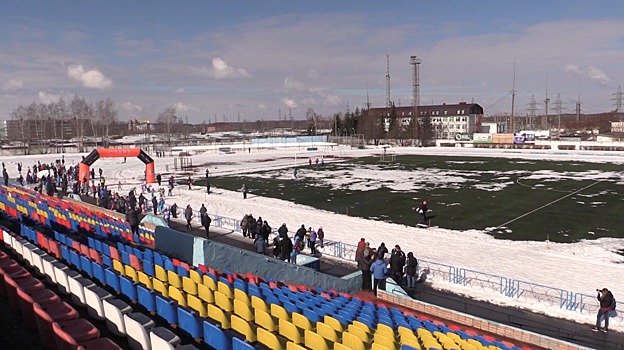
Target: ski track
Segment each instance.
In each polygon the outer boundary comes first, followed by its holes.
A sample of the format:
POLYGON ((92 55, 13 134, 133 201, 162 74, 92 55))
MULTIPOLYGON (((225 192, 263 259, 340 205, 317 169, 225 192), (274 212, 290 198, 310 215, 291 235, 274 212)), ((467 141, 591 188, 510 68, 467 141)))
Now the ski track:
MULTIPOLYGON (((429 230, 338 214, 283 200, 265 197, 250 193, 247 200, 243 200, 241 193, 212 187, 210 195, 206 195, 205 187, 194 186, 190 192, 185 185, 176 185, 173 197, 165 197, 167 204, 177 203, 181 209, 189 203, 196 211, 204 202, 209 213, 239 219, 251 212, 257 219, 259 215, 275 229, 285 222, 291 232, 303 224, 317 228, 322 225, 327 239, 356 244, 362 236, 376 248, 382 241, 390 248, 398 243, 405 252, 413 251, 417 258, 571 291, 593 295, 596 288, 606 287, 613 291, 616 298, 624 296, 624 279, 616 277, 624 275, 624 258, 614 252, 624 247, 624 239, 604 238, 569 244, 551 243, 548 250, 545 242, 498 240, 480 230, 457 231, 434 227, 429 230)), ((224 155, 212 153, 193 156, 193 163, 232 162, 210 167, 211 176, 243 174, 262 170, 293 169, 295 152, 300 174, 309 170, 307 156, 313 160, 322 155, 323 151, 309 152, 282 150, 265 151, 224 155)), ((455 148, 394 148, 395 154, 429 155, 444 156, 504 157, 512 159, 576 161, 600 162, 624 163, 624 157, 585 155, 581 152, 546 151, 540 154, 533 154, 529 152, 507 153, 503 150, 455 148)), ((475 289, 469 289, 433 280, 434 287, 459 292, 478 299, 505 305, 519 306, 550 315, 587 323, 595 323, 595 315, 583 315, 520 300, 514 300, 475 289)), ((103 158, 93 164, 98 178, 97 169, 102 168, 109 188, 117 191, 117 181, 122 180, 124 193, 134 187, 139 188, 145 167, 139 160, 129 158, 124 165, 120 159, 103 158)), ((14 163, 21 161, 26 169, 38 160, 50 163, 61 155, 33 155, 35 156, 2 157, 11 178, 18 174, 14 163)), ((379 149, 354 150, 344 149, 347 157, 365 157, 380 153, 379 149)), ((172 169, 173 157, 154 158, 157 173, 165 173, 166 164, 172 169)), ((72 154, 65 156, 66 164, 77 163, 83 155, 72 154)), ((196 178, 204 178, 205 167, 194 169, 196 178)), ((613 324, 611 328, 624 330, 624 325, 613 324)), ((326 163, 342 161, 326 159, 326 163)), ((337 150, 331 154, 339 155, 337 150)))

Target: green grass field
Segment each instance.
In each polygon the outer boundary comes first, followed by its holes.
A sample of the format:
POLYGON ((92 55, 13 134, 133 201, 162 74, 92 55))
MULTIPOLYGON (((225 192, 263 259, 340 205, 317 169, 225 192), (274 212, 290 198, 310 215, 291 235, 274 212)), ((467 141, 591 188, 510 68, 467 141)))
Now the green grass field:
POLYGON ((414 226, 418 219, 414 209, 423 199, 428 201, 433 226, 459 230, 476 229, 490 229, 491 234, 498 238, 518 240, 545 240, 548 233, 552 241, 565 242, 603 237, 624 237, 623 226, 624 183, 621 165, 577 162, 512 160, 501 158, 480 158, 400 156, 395 163, 380 163, 377 158, 366 158, 340 163, 327 164, 317 171, 315 167, 301 166, 296 180, 291 169, 260 172, 237 177, 219 177, 210 179, 213 186, 237 191, 246 182, 251 194, 278 198, 334 212, 414 226))

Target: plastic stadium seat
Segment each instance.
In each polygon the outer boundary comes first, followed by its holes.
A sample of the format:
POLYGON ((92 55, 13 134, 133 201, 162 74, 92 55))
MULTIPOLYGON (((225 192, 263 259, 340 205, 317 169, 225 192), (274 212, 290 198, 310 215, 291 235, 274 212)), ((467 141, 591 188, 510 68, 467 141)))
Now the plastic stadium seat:
POLYGON ((245 337, 246 340, 250 342, 255 342, 257 338, 257 326, 253 324, 248 322, 241 318, 235 315, 232 315, 231 320, 231 326, 233 330, 245 337))
POLYGON ((396 349, 396 345, 395 340, 387 337, 383 334, 378 334, 377 332, 374 336, 373 340, 373 344, 378 344, 387 348, 391 350, 395 350, 396 349))
POLYGON ((72 301, 76 305, 84 307, 86 306, 86 302, 84 292, 84 288, 95 288, 95 283, 87 278, 83 278, 79 275, 78 277, 68 277, 68 279, 72 301))
POLYGON ((231 312, 233 311, 233 307, 232 300, 230 299, 225 295, 218 291, 216 291, 215 293, 214 291, 215 304, 220 308, 226 312, 231 312))
POLYGON ((315 350, 329 350, 334 348, 333 344, 329 343, 329 345, 327 340, 318 334, 306 329, 304 339, 305 337, 305 345, 308 349, 315 350))
POLYGON ((313 330, 316 328, 309 319, 302 315, 298 313, 292 313, 292 323, 299 328, 305 330, 313 330))
POLYGON ((113 260, 113 269, 117 272, 122 275, 125 275, 125 270, 124 266, 121 262, 117 260, 113 260))
POLYGON ((112 289, 116 292, 120 292, 121 290, 119 279, 119 274, 116 272, 108 268, 107 267, 104 271, 107 286, 112 289))
POLYGON ((200 338, 203 333, 202 322, 197 316, 196 312, 188 309, 184 307, 177 307, 178 318, 178 322, 179 328, 186 332, 193 338, 200 338))
POLYGON ((248 343, 249 342, 237 338, 233 338, 232 341, 232 350, 254 350, 255 348, 248 343))
POLYGON ((222 329, 226 330, 231 328, 231 314, 225 312, 217 306, 208 303, 207 309, 208 313, 208 318, 209 318, 220 324, 222 329))
POLYGON ((182 281, 180 276, 176 273, 172 271, 167 271, 167 280, 169 283, 169 285, 179 289, 182 289, 182 281))
POLYGON ((175 301, 169 299, 158 295, 156 297, 156 306, 157 314, 165 320, 170 324, 178 324, 177 313, 177 306, 175 301))
POLYGON ((320 322, 321 320, 321 319, 315 311, 307 309, 304 309, 303 311, 303 315, 309 320, 312 322, 320 322))
POLYGON ((252 296, 251 299, 252 306, 254 309, 258 309, 267 313, 271 312, 265 301, 258 297, 254 296, 252 296))
POLYGON ((103 321, 105 318, 104 310, 102 301, 105 300, 111 299, 114 297, 105 290, 99 287, 93 288, 84 288, 84 295, 89 315, 95 319, 103 321))
POLYGON ((199 298, 193 295, 187 295, 187 303, 188 307, 198 313, 199 316, 204 318, 207 317, 207 308, 204 302, 199 298))
POLYGON ((35 317, 39 334, 39 338, 42 343, 55 349, 56 349, 56 342, 53 328, 53 324, 56 322, 67 332, 73 337, 79 341, 86 341, 99 337, 99 331, 91 324, 87 320, 74 318, 64 321, 58 321, 41 308, 38 304, 34 303, 33 308, 35 313, 35 317))
POLYGON ((232 333, 224 331, 217 325, 215 325, 207 321, 203 321, 204 333, 204 342, 212 347, 216 349, 223 350, 232 350, 232 341, 237 339, 232 337, 232 333))
POLYGON ((289 340, 297 344, 302 344, 304 341, 304 330, 300 329, 292 323, 289 322, 283 319, 279 319, 279 334, 289 340))
POLYGON ((25 294, 29 296, 35 303, 47 304, 60 303, 60 298, 55 294, 51 291, 47 289, 35 289, 33 288, 25 290, 21 290, 17 282, 5 275, 5 281, 7 289, 9 299, 10 307, 17 312, 22 312, 21 307, 20 298, 18 292, 20 290, 25 294))
POLYGON ((205 274, 202 278, 204 286, 205 285, 213 291, 215 291, 218 289, 217 284, 215 281, 215 278, 209 273, 207 274, 205 274))
POLYGON ((349 332, 344 332, 342 336, 342 344, 353 350, 365 350, 366 348, 364 341, 359 337, 349 332))
POLYGON ((286 350, 286 345, 287 341, 282 337, 280 337, 262 328, 257 328, 257 341, 266 347, 271 350, 286 350))
POLYGON ((255 309, 254 311, 255 323, 262 327, 270 332, 276 332, 278 328, 278 319, 267 313, 259 309, 255 309))
POLYGON ((335 318, 328 315, 327 314, 324 318, 324 323, 328 325, 333 328, 336 332, 342 333, 345 329, 346 326, 345 326, 341 323, 335 318))
POLYGON ((124 314, 124 321, 128 337, 128 342, 131 348, 135 350, 150 350, 151 348, 149 334, 149 330, 153 329, 155 325, 154 321, 148 317, 140 313, 124 314))
POLYGON ((155 296, 155 292, 141 285, 137 285, 137 291, 138 303, 145 308, 149 312, 156 312, 155 296))
POLYGON ((127 277, 123 276, 119 276, 119 280, 120 284, 121 292, 125 296, 132 301, 134 301, 138 300, 137 291, 137 287, 138 283, 135 282, 131 279, 127 277))
MULTIPOLYGON (((370 350, 393 350, 388 348, 382 345, 375 343, 373 343, 370 350)), ((429 350, 442 350, 434 347, 429 347, 429 350)))
POLYGON ((220 278, 220 280, 217 284, 218 291, 222 293, 227 297, 231 299, 235 298, 231 287, 223 281, 220 278))
POLYGON ((316 333, 326 339, 332 342, 340 342, 340 338, 338 334, 333 328, 326 324, 322 322, 317 322, 316 327, 316 333))
POLYGON ((208 303, 214 303, 214 295, 213 290, 210 289, 210 288, 203 284, 199 284, 198 287, 198 294, 199 298, 208 303))
POLYGON ((249 306, 243 302, 235 299, 233 304, 234 308, 234 312, 236 315, 249 322, 253 322, 254 320, 254 315, 252 310, 250 306, 249 306))
POLYGON ((151 348, 154 350, 159 350, 163 349, 167 350, 171 349, 172 350, 176 349, 175 347, 180 344, 181 341, 179 337, 172 332, 167 329, 163 327, 158 327, 153 329, 149 332, 151 348))
POLYGON ((129 305, 122 301, 118 299, 111 299, 107 300, 102 300, 106 320, 106 324, 109 331, 118 336, 125 337, 126 333, 125 325, 123 315, 131 313, 132 309, 129 305))
MULTIPOLYGON (((288 342, 287 345, 286 349, 289 350, 307 350, 306 348, 298 344, 296 344, 292 342, 288 342)), ((338 349, 334 348, 337 350, 341 350, 343 349, 338 349)))
POLYGON ((197 283, 190 278, 188 277, 182 277, 182 289, 188 294, 197 295, 198 293, 198 287, 197 283))
POLYGON ((170 285, 168 289, 169 297, 170 298, 177 302, 178 305, 181 306, 186 307, 187 305, 186 297, 184 293, 179 289, 175 287, 170 285))
MULTIPOLYGON (((58 323, 53 323, 53 330, 56 336, 56 344, 58 349, 66 350, 83 349, 113 350, 122 349, 110 339, 106 338, 102 338, 78 341, 79 340, 70 334, 58 323)), ((82 327, 86 328, 86 324, 82 327)))
POLYGON ((155 269, 154 265, 146 260, 144 260, 142 265, 143 267, 143 272, 151 277, 154 277, 155 275, 155 269))

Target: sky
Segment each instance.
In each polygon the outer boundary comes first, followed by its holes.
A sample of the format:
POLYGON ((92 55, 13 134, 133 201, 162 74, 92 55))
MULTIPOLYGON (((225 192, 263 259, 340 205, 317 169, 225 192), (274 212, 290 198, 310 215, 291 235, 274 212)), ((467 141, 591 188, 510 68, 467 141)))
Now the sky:
POLYGON ((613 95, 624 80, 624 9, 618 1, 534 1, 510 2, 488 1, 309 1, 136 1, 80 2, 60 0, 0 2, 0 120, 7 119, 14 108, 33 102, 46 103, 78 94, 92 101, 111 97, 115 102, 121 119, 154 120, 166 107, 175 107, 179 117, 188 117, 189 122, 277 120, 280 114, 302 120, 309 108, 325 116, 365 106, 368 93, 372 107, 386 105, 386 53, 390 58, 391 99, 397 105, 410 105, 412 92, 411 55, 421 58, 421 104, 457 103, 462 100, 482 104, 487 114, 510 112, 515 60, 516 82, 516 113, 525 113, 532 94, 542 110, 546 89, 553 103, 560 93, 565 112, 573 112, 580 92, 583 112, 592 113, 614 110, 613 95))

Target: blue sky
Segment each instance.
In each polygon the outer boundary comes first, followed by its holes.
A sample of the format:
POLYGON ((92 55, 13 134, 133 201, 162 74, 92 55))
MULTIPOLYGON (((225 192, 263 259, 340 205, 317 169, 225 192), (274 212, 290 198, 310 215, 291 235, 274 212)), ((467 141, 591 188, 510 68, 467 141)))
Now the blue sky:
POLYGON ((411 92, 409 55, 417 55, 423 59, 421 67, 421 103, 454 103, 461 99, 478 102, 490 113, 510 111, 510 97, 492 106, 511 89, 514 58, 516 63, 520 111, 524 109, 530 95, 535 94, 538 101, 544 99, 547 78, 549 94, 553 100, 559 92, 567 108, 572 111, 580 88, 585 112, 597 112, 611 109, 611 95, 624 80, 624 12, 619 1, 601 1, 598 7, 592 2, 570 1, 479 2, 453 1, 313 1, 230 1, 226 2, 190 1, 111 1, 104 3, 65 1, 0 3, 0 119, 5 119, 17 105, 33 102, 45 103, 62 97, 66 99, 77 93, 92 101, 110 97, 116 102, 121 118, 154 119, 165 107, 172 106, 195 122, 226 118, 235 121, 238 112, 244 120, 276 119, 280 110, 285 114, 290 109, 296 118, 302 118, 309 107, 324 115, 365 104, 367 86, 373 106, 385 103, 385 54, 390 53, 392 100, 403 105, 409 104, 411 92))

